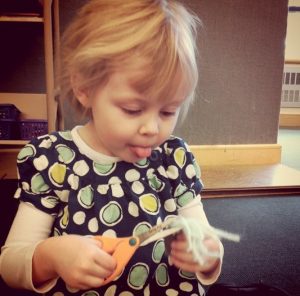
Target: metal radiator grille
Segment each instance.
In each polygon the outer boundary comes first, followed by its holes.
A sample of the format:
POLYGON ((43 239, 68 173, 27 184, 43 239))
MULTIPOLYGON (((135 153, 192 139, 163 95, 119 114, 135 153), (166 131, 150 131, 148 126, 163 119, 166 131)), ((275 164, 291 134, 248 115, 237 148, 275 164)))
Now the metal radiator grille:
POLYGON ((282 86, 281 103, 281 107, 300 107, 300 65, 284 65, 284 70, 282 86))

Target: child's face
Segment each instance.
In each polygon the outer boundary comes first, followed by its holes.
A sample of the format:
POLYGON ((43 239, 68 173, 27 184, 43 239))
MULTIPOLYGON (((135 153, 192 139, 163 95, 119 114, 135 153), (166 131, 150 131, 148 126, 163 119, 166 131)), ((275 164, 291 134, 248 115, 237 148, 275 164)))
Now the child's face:
MULTIPOLYGON (((91 108, 93 119, 83 128, 83 132, 89 135, 86 139, 93 148, 100 152, 110 156, 118 157, 125 161, 134 162, 147 157, 151 155, 151 150, 164 142, 170 135, 173 131, 176 124, 180 107, 185 100, 186 90, 183 84, 171 99, 152 98, 146 97, 133 87, 131 82, 135 80, 143 73, 143 69, 139 69, 124 70, 112 74, 107 84, 103 87, 99 88, 89 100, 89 107, 91 108)), ((182 84, 178 74, 178 81, 174 81, 174 87, 182 84)))

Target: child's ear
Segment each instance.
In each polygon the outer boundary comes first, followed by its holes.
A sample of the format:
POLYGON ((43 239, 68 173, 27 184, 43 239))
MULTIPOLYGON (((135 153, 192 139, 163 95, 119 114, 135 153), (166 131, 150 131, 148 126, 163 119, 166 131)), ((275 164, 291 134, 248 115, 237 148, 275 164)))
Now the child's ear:
POLYGON ((81 104, 83 107, 88 108, 90 107, 90 100, 88 94, 86 90, 80 87, 80 84, 81 78, 79 74, 72 74, 70 78, 71 82, 71 87, 72 85, 73 92, 77 99, 81 104))

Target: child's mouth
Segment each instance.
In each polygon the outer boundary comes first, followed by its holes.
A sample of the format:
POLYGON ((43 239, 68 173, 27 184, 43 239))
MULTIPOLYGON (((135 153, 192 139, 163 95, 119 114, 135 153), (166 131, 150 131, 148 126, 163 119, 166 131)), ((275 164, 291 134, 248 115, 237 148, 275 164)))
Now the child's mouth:
POLYGON ((130 147, 130 148, 133 153, 139 158, 146 158, 150 156, 152 152, 152 148, 150 147, 133 146, 130 147))

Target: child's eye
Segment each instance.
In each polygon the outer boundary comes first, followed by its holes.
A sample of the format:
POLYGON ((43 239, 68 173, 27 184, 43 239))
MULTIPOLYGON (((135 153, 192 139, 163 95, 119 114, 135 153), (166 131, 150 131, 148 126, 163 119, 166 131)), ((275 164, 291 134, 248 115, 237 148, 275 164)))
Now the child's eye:
POLYGON ((175 111, 162 111, 161 114, 166 117, 170 117, 175 116, 177 112, 175 111))
POLYGON ((137 115, 141 113, 141 110, 139 109, 132 109, 122 108, 123 112, 127 113, 125 114, 133 115, 137 115))

